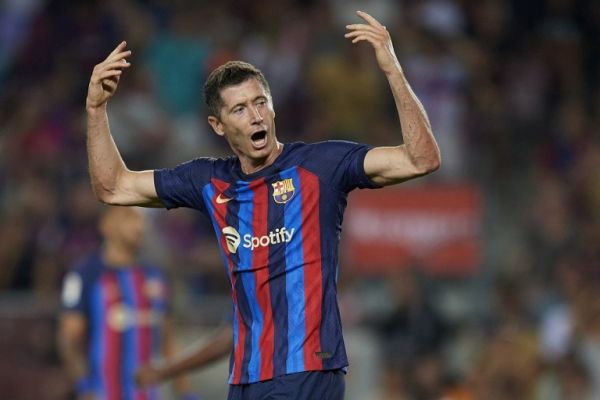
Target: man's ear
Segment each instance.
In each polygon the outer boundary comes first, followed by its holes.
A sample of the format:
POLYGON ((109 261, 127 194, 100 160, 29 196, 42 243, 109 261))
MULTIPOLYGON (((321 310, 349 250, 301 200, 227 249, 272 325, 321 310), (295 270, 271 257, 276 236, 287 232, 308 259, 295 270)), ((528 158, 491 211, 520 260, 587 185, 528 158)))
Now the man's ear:
POLYGON ((220 136, 224 136, 224 133, 222 124, 220 120, 216 117, 211 115, 212 116, 208 116, 208 122, 211 126, 216 134, 220 136))

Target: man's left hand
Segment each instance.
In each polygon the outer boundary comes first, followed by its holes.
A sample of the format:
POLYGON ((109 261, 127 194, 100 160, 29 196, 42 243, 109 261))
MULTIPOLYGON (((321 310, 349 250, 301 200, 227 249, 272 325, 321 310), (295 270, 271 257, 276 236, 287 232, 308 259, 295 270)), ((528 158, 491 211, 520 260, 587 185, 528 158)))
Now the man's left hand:
POLYGON ((363 19, 367 23, 355 24, 351 24, 346 26, 349 32, 345 34, 345 38, 352 39, 352 43, 357 43, 361 41, 368 41, 374 48, 377 60, 380 67, 386 75, 402 71, 394 51, 390 35, 385 26, 370 15, 362 11, 357 11, 357 15, 363 19))

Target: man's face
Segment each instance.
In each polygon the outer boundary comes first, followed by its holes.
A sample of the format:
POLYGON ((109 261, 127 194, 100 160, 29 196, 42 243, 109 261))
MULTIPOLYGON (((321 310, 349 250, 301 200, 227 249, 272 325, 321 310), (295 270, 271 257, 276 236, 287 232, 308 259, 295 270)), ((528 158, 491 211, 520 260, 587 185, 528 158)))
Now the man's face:
POLYGON ((222 89, 220 93, 223 104, 219 117, 209 116, 209 122, 218 135, 225 137, 233 151, 240 159, 243 167, 249 165, 256 169, 269 165, 277 155, 277 144, 274 120, 275 116, 271 98, 261 83, 256 78, 250 78, 242 83, 222 89))

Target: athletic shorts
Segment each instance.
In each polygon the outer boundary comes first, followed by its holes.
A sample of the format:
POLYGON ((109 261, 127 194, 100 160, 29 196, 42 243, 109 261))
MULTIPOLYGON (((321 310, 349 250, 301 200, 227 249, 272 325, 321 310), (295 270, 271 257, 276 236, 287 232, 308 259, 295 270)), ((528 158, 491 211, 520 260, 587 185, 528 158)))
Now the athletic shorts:
POLYGON ((314 371, 310 371, 279 376, 270 380, 247 384, 233 385, 229 385, 229 391, 228 400, 339 400, 343 400, 345 389, 345 374, 341 368, 336 370, 314 371))

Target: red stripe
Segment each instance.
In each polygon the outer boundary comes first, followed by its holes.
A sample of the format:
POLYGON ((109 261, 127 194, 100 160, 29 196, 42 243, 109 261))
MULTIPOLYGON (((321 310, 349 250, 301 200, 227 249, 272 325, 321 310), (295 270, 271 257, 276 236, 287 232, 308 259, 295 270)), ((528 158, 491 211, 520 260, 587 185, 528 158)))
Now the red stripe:
POLYGON ((323 369, 322 360, 315 355, 321 351, 320 340, 320 330, 322 307, 322 271, 320 238, 319 191, 319 182, 316 176, 299 167, 300 182, 302 201, 302 233, 304 260, 305 317, 306 327, 304 350, 304 362, 305 370, 319 370, 323 369))
POLYGON ((120 303, 120 291, 116 275, 112 271, 103 275, 101 279, 101 287, 104 309, 104 353, 103 374, 105 383, 107 400, 117 400, 121 399, 121 383, 120 379, 122 362, 121 357, 121 333, 115 330, 110 326, 108 318, 111 310, 120 303))
MULTIPOLYGON (((273 373, 274 331, 270 294, 269 279, 269 256, 268 247, 259 246, 253 251, 252 266, 256 282, 256 293, 259 306, 263 316, 263 325, 259 345, 261 358, 260 361, 260 380, 272 379, 273 373)), ((253 202, 253 232, 254 236, 260 237, 267 235, 268 223, 268 217, 267 213, 268 205, 268 190, 263 178, 253 182, 250 188, 254 191, 253 202)))
MULTIPOLYGON (((227 257, 228 266, 232 291, 232 296, 236 311, 236 317, 238 321, 238 339, 234 346, 234 364, 232 370, 231 384, 240 384, 242 362, 245 349, 245 337, 246 333, 245 326, 239 308, 235 286, 235 277, 233 269, 233 264, 230 258, 230 254, 227 246, 225 236, 221 234, 221 246, 227 257)), ((214 218, 221 230, 227 226, 226 220, 227 210, 227 203, 217 203, 216 199, 219 194, 223 192, 229 187, 228 183, 215 179, 211 179, 212 183, 216 190, 214 196, 211 200, 214 210, 214 218)))
MULTIPOLYGON (((138 366, 146 364, 150 362, 151 354, 151 334, 150 321, 148 320, 138 325, 136 331, 137 338, 136 361, 138 366)), ((136 309, 144 315, 150 317, 151 306, 145 289, 145 284, 146 282, 144 272, 140 267, 136 267, 132 272, 134 287, 134 294, 136 305, 136 309)), ((135 390, 135 400, 148 400, 147 392, 140 390, 135 390)))

